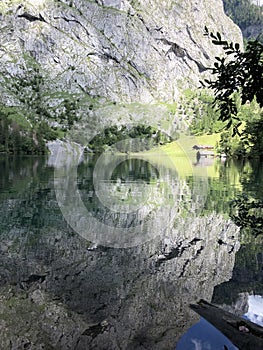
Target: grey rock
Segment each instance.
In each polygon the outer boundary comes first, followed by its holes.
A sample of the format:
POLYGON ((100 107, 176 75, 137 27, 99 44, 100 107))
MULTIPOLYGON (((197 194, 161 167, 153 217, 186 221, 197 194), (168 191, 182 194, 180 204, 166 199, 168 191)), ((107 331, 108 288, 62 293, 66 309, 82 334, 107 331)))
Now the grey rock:
POLYGON ((181 91, 190 86, 197 86, 200 78, 211 64, 214 55, 220 55, 221 49, 215 46, 203 35, 204 25, 215 31, 219 31, 226 39, 241 42, 242 38, 239 28, 224 14, 222 1, 214 0, 171 2, 166 0, 158 1, 141 1, 115 0, 93 1, 78 0, 70 1, 22 1, 19 7, 9 0, 4 0, 0 6, 2 15, 0 39, 2 44, 0 62, 1 66, 5 65, 10 72, 15 72, 18 64, 24 65, 24 53, 30 53, 50 75, 56 86, 71 91, 84 91, 92 97, 101 96, 113 101, 139 101, 143 103, 158 101, 172 101, 177 99, 181 91))
MULTIPOLYGON (((21 104, 9 90, 5 78, 9 75, 14 77, 22 74, 24 69, 29 71, 32 60, 39 66, 44 79, 41 89, 44 106, 51 105, 50 109, 53 119, 48 122, 55 126, 54 118, 59 114, 59 104, 70 95, 74 101, 80 101, 75 114, 79 119, 68 136, 71 140, 85 147, 89 139, 94 136, 102 129, 110 125, 133 124, 149 124, 172 135, 174 131, 185 129, 190 121, 186 116, 180 116, 174 104, 187 88, 196 89, 201 78, 210 77, 207 68, 213 64, 214 57, 222 55, 222 48, 214 45, 203 34, 205 25, 213 32, 220 32, 224 38, 242 44, 241 30, 224 14, 222 0, 181 1, 155 0, 138 1, 118 0, 98 0, 94 1, 78 0, 43 1, 23 0, 19 5, 9 0, 3 0, 0 5, 2 16, 0 27, 0 91, 4 102, 9 105, 21 104), (54 99, 54 94, 60 96, 54 99)), ((28 110, 27 104, 23 109, 28 110)))

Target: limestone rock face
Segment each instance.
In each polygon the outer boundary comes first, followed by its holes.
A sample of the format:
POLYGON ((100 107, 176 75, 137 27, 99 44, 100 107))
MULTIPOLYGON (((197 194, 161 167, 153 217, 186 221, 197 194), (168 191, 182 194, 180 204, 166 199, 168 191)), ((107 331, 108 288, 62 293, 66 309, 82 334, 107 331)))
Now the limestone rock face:
POLYGON ((101 96, 112 101, 138 102, 146 103, 154 101, 172 101, 177 99, 180 91, 188 87, 197 85, 201 75, 205 73, 206 67, 210 65, 215 55, 220 55, 220 49, 214 46, 203 34, 205 24, 212 31, 221 33, 226 39, 242 42, 241 31, 224 13, 222 0, 188 0, 184 1, 158 0, 89 0, 24 0, 20 1, 2 0, 0 6, 1 19, 0 28, 0 67, 13 74, 19 73, 19 68, 25 66, 28 55, 32 56, 50 76, 50 84, 66 91, 84 93, 92 97, 101 96))

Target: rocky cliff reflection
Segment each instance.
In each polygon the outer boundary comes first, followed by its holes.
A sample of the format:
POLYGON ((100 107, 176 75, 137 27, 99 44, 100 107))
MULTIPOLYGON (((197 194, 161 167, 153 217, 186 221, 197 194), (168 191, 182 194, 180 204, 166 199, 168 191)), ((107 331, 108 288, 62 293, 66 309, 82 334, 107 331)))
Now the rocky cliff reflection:
MULTIPOLYGON (((231 278, 237 248, 237 229, 232 223, 214 212, 199 217, 194 213, 199 201, 190 200, 199 196, 192 194, 191 183, 179 178, 174 171, 164 169, 158 170, 142 161, 123 160, 112 174, 111 186, 121 186, 117 200, 126 200, 129 190, 126 185, 143 175, 128 174, 134 164, 142 166, 144 173, 140 182, 148 196, 155 205, 161 195, 166 194, 170 209, 169 215, 176 214, 172 223, 162 236, 154 235, 143 243, 133 247, 117 248, 93 244, 73 231, 61 215, 55 196, 52 171, 40 160, 19 162, 5 162, 1 176, 2 187, 1 204, 1 301, 0 311, 2 322, 1 347, 5 349, 23 348, 32 349, 89 349, 173 349, 178 339, 199 318, 189 310, 188 305, 202 298, 211 300, 215 286, 231 278), (162 192, 156 191, 155 185, 162 179, 167 186, 160 186, 162 192), (5 178, 12 172, 17 175, 6 181, 5 178)), ((108 219, 112 228, 113 220, 111 215, 96 197, 91 179, 92 166, 83 164, 78 169, 78 187, 89 213, 101 220, 108 219)), ((168 220, 166 216, 150 227, 155 232, 168 220)), ((124 213, 122 219, 118 218, 118 228, 128 227, 122 220, 129 217, 124 213)), ((65 184, 71 185, 70 179, 64 178, 65 184)), ((95 232, 99 226, 89 227, 95 232)))
POLYGON ((207 195, 206 178, 198 177, 193 177, 188 181, 179 177, 174 166, 168 167, 159 164, 155 166, 143 159, 136 159, 121 155, 105 154, 94 162, 95 166, 90 168, 90 160, 79 165, 73 158, 64 165, 57 167, 55 173, 55 188, 57 200, 64 217, 73 229, 86 239, 98 244, 110 247, 125 248, 142 244, 158 236, 169 235, 172 228, 177 220, 181 221, 183 217, 195 217, 203 206, 207 195))

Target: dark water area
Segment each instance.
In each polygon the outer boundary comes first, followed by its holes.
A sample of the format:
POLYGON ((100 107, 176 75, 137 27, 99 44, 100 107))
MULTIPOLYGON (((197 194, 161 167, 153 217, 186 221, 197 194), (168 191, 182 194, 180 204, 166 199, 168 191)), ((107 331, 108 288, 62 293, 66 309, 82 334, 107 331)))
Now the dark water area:
POLYGON ((205 164, 192 164, 193 172, 183 173, 180 158, 172 167, 168 159, 149 159, 142 156, 115 155, 109 154, 99 158, 84 157, 81 162, 65 163, 56 167, 45 157, 15 157, 0 155, 0 232, 1 238, 0 253, 0 349, 164 349, 212 349, 236 349, 233 345, 208 323, 190 310, 189 305, 202 298, 263 325, 263 247, 261 236, 255 237, 248 231, 241 232, 229 218, 231 201, 242 193, 257 199, 263 199, 263 167, 261 162, 241 162, 214 160, 205 164))

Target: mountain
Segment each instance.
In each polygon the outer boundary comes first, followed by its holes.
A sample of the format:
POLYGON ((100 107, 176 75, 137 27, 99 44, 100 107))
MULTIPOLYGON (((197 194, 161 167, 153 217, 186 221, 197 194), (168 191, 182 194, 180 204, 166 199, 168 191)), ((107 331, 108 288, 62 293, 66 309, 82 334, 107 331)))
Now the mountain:
POLYGON ((184 107, 180 112, 178 100, 185 89, 199 87, 199 80, 208 75, 207 67, 213 65, 214 57, 222 54, 221 47, 213 45, 209 39, 203 35, 205 24, 212 32, 219 32, 228 40, 242 43, 242 35, 240 29, 225 15, 222 1, 214 0, 188 1, 152 0, 141 1, 129 0, 36 0, 17 1, 5 0, 0 3, 0 91, 1 95, 0 114, 0 151, 6 151, 10 153, 43 153, 45 141, 63 137, 67 131, 71 128, 70 138, 83 145, 92 137, 107 126, 114 125, 147 123, 170 134, 186 125, 184 107), (6 130, 11 130, 11 136, 6 138, 6 130))
POLYGON ((197 85, 199 79, 219 51, 203 34, 205 24, 211 31, 219 31, 227 40, 242 41, 239 29, 224 13, 222 0, 185 1, 182 5, 181 1, 137 1, 119 0, 89 1, 85 0, 19 1, 4 0, 0 4, 1 18, 1 71, 5 70, 13 75, 18 74, 22 67, 28 67, 28 56, 37 62, 52 82, 53 88, 85 94, 94 98, 100 96, 112 101, 138 101, 145 103, 156 101, 172 101, 178 98, 180 92, 187 87, 197 85))

